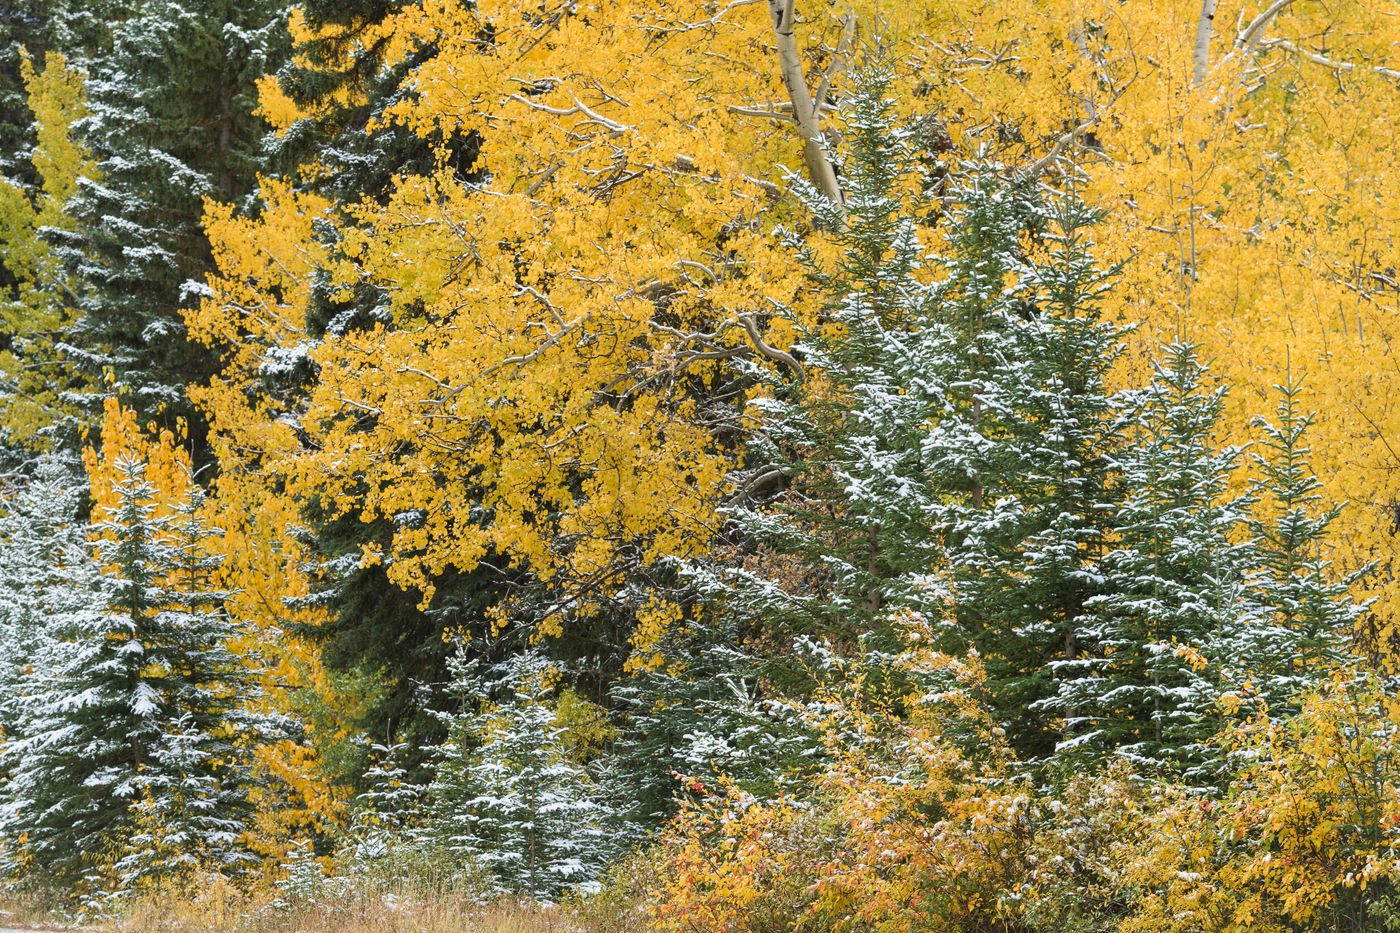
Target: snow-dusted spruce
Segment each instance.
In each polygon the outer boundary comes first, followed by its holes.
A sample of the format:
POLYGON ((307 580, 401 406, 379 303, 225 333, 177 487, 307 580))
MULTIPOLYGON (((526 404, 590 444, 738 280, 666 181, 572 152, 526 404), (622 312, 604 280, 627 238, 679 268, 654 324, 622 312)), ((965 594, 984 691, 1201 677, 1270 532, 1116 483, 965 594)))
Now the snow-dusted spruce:
POLYGON ((1210 782, 1219 763, 1219 752, 1207 743, 1223 722, 1219 701, 1230 688, 1221 675, 1222 651, 1239 637, 1251 613, 1247 577, 1254 553, 1244 525, 1252 500, 1230 494, 1230 478, 1240 459, 1239 447, 1212 448, 1211 438, 1218 425, 1226 390, 1206 388, 1206 370, 1191 345, 1170 345, 1150 384, 1139 392, 1122 428, 1130 440, 1115 462, 1125 494, 1116 516, 1114 549, 1104 558, 1107 591, 1096 601, 1094 622, 1082 634, 1084 648, 1094 659, 1091 674, 1064 683, 1061 696, 1072 716, 1061 756, 1098 758, 1110 750, 1146 769, 1173 771, 1192 780, 1210 782))
POLYGON ((289 41, 283 0, 134 0, 109 20, 111 48, 91 60, 73 60, 86 70, 91 115, 76 128, 99 162, 100 178, 84 180, 68 211, 78 222, 74 234, 54 232, 61 253, 78 283, 78 321, 68 341, 68 353, 99 386, 107 373, 130 390, 126 397, 144 420, 155 418, 172 425, 176 416, 200 423, 185 397, 184 386, 211 375, 218 357, 187 338, 180 310, 195 301, 212 260, 201 226, 204 197, 229 203, 252 194, 257 172, 266 168, 259 148, 266 126, 255 113, 258 79, 281 64, 289 41))
POLYGON ((424 803, 424 787, 412 781, 402 761, 409 748, 406 742, 390 745, 371 745, 369 749, 375 761, 364 773, 365 791, 356 797, 356 806, 349 830, 352 857, 360 864, 386 857, 395 846, 413 844, 418 838, 424 803))
POLYGON ((843 216, 809 188, 798 187, 838 250, 835 268, 822 266, 818 249, 797 243, 798 255, 830 297, 825 320, 802 332, 809 378, 796 387, 776 385, 750 460, 787 477, 787 489, 768 502, 739 506, 730 514, 756 551, 758 571, 727 570, 711 577, 709 591, 732 611, 794 631, 888 650, 900 618, 919 617, 943 633, 945 647, 956 654, 976 647, 988 660, 992 700, 1023 756, 1040 758, 1053 748, 1052 716, 1036 706, 1057 696, 1056 678, 1073 675, 1056 664, 1076 655, 1076 630, 1103 581, 1097 563, 1112 513, 1108 458, 1119 400, 1106 393, 1103 376, 1120 353, 1119 330, 1100 321, 1097 307, 1114 274, 1094 263, 1086 232, 1099 217, 1072 197, 1005 181, 994 165, 958 165, 941 203, 931 201, 906 129, 894 125, 880 74, 860 77, 844 106, 849 153, 841 164, 848 197, 843 216))
POLYGON ((85 485, 77 473, 49 460, 42 464, 29 488, 7 500, 3 522, 4 566, 0 568, 5 620, 6 676, 4 758, 8 779, 0 789, 0 835, 6 875, 12 882, 42 886, 51 879, 77 879, 85 873, 84 854, 108 851, 108 832, 128 803, 113 796, 105 774, 94 774, 93 759, 105 711, 89 712, 100 700, 93 675, 102 661, 90 633, 102 627, 105 604, 115 594, 111 580, 103 576, 88 547, 87 526, 77 519, 78 500, 85 485))
POLYGON ((1329 527, 1341 512, 1341 506, 1322 507, 1321 483, 1311 469, 1306 435, 1314 419, 1300 409, 1301 384, 1291 380, 1275 388, 1279 396, 1273 421, 1259 418, 1262 437, 1251 454, 1260 472, 1251 489, 1257 504, 1248 522, 1256 550, 1257 569, 1248 580, 1258 612, 1233 644, 1222 646, 1221 656, 1241 687, 1249 686, 1274 714, 1296 712, 1298 693, 1321 682, 1346 656, 1346 645, 1354 635, 1354 626, 1365 607, 1352 600, 1348 590, 1371 569, 1366 566, 1349 575, 1337 575, 1323 554, 1329 527))
MULTIPOLYGON (((93 603, 98 593, 83 586, 93 584, 95 575, 87 550, 87 525, 77 517, 80 499, 86 487, 79 465, 54 455, 40 457, 29 477, 20 477, 8 484, 0 516, 0 774, 9 776, 18 764, 26 725, 36 713, 36 697, 48 682, 48 666, 57 660, 55 653, 62 648, 57 621, 93 603)), ((7 787, 0 783, 0 800, 5 800, 7 787)))
POLYGON ((943 538, 954 623, 945 646, 954 651, 965 641, 978 649, 986 665, 990 700, 999 722, 1023 758, 1038 762, 1050 754, 1064 726, 1051 712, 1062 681, 1080 675, 1079 635, 1106 583, 1099 563, 1111 529, 1117 495, 1110 456, 1118 443, 1115 426, 1124 399, 1106 390, 1105 378, 1122 353, 1122 328, 1101 321, 1100 302, 1117 274, 1094 259, 1090 234, 1101 215, 1085 206, 1072 191, 1018 194, 986 166, 972 167, 948 219, 947 274, 939 286, 939 321, 954 334, 943 374, 947 387, 919 445, 924 461, 944 492, 932 511, 943 538))
POLYGON ((619 832, 630 837, 653 828, 675 812, 677 794, 683 790, 676 775, 710 784, 721 775, 745 791, 766 796, 782 786, 787 771, 798 772, 817 747, 817 737, 799 728, 783 708, 765 699, 760 684, 769 666, 744 646, 744 631, 732 615, 676 622, 653 647, 657 664, 619 681, 612 691, 614 706, 622 713, 618 737, 600 778, 617 813, 619 832))
POLYGON ((491 875, 493 893, 549 900, 571 889, 587 889, 594 886, 616 845, 605 827, 607 814, 588 769, 571 757, 551 698, 556 672, 538 650, 516 655, 495 669, 493 679, 484 678, 471 661, 454 657, 452 692, 462 699, 462 711, 442 716, 450 735, 436 750, 436 776, 431 788, 430 840, 449 852, 472 861, 491 875))
POLYGON ((248 819, 249 752, 271 733, 271 723, 245 706, 256 699, 251 670, 228 650, 234 627, 221 605, 224 595, 211 587, 207 540, 211 532, 199 515, 200 489, 191 481, 188 501, 173 515, 158 515, 141 460, 121 459, 115 509, 95 522, 96 557, 63 569, 68 579, 54 584, 53 638, 34 663, 43 679, 28 698, 18 729, 12 778, 5 788, 1 831, 33 879, 74 886, 95 871, 100 882, 128 889, 149 878, 195 866, 234 869, 251 858, 238 844, 248 819))
POLYGON ((924 196, 907 129, 894 125, 885 93, 888 77, 873 71, 862 76, 842 106, 850 151, 842 161, 846 207, 832 206, 818 190, 799 180, 793 186, 837 250, 834 265, 822 261, 820 248, 788 232, 797 259, 828 297, 825 320, 806 327, 797 314, 790 314, 802 340, 795 352, 805 357, 806 378, 788 381, 789 371, 770 375, 771 397, 761 400, 746 462, 755 466, 737 478, 741 489, 729 514, 753 557, 698 574, 696 580, 718 608, 790 635, 808 634, 849 643, 870 633, 890 634, 889 617, 903 607, 921 611, 933 602, 926 585, 942 551, 931 520, 940 492, 921 455, 920 442, 949 381, 939 368, 953 350, 951 331, 936 324, 937 298, 922 237, 934 208, 924 196))

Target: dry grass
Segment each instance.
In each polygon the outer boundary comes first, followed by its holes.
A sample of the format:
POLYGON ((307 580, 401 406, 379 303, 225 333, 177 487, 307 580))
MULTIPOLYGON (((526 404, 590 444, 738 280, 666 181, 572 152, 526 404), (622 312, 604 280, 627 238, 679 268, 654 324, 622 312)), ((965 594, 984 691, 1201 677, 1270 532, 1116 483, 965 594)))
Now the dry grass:
POLYGON ((290 903, 275 890, 239 891, 215 874, 179 890, 152 892, 124 908, 122 918, 100 926, 102 933, 351 933, 651 933, 652 928, 630 894, 618 886, 585 901, 555 906, 508 902, 480 905, 467 894, 402 882, 372 882, 300 903, 290 903))
POLYGON ((251 903, 252 913, 211 915, 179 905, 167 905, 165 911, 153 903, 134 911, 117 923, 103 928, 104 933, 291 933, 489 933, 594 933, 569 912, 561 909, 520 905, 474 906, 464 912, 448 904, 424 903, 348 911, 312 908, 261 915, 251 903))
POLYGON ((214 875, 187 889, 151 892, 125 908, 122 917, 100 928, 106 933, 321 933, 594 933, 595 928, 581 920, 574 909, 507 902, 482 906, 463 894, 415 888, 409 884, 370 884, 338 892, 333 896, 289 904, 274 891, 240 892, 214 875))
MULTIPOLYGON (((601 894, 556 906, 543 906, 528 902, 480 903, 481 887, 471 876, 442 869, 436 862, 413 866, 414 870, 376 874, 367 872, 330 879, 313 872, 310 883, 297 887, 264 881, 246 889, 215 873, 204 873, 148 891, 135 900, 120 900, 120 917, 82 928, 91 933, 468 933, 655 933, 639 903, 656 880, 653 860, 636 855, 615 868, 601 894)), ((57 914, 36 900, 32 904, 0 902, 0 930, 9 927, 26 930, 63 929, 51 922, 57 914)))
POLYGON ((0 902, 0 929, 21 929, 29 931, 57 930, 62 928, 53 923, 53 912, 50 905, 37 897, 31 900, 18 899, 12 894, 7 894, 0 902))

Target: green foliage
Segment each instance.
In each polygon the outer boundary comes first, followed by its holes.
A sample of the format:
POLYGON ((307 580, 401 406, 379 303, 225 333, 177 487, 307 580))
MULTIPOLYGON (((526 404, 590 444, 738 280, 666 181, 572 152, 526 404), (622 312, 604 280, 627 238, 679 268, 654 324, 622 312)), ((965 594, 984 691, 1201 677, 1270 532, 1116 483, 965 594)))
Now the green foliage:
POLYGON ((279 66, 286 54, 285 5, 281 0, 206 0, 192 5, 159 0, 142 0, 112 25, 111 52, 81 63, 87 67, 91 116, 81 122, 82 136, 98 161, 102 180, 88 179, 70 205, 78 229, 56 238, 56 247, 77 283, 79 316, 68 339, 77 365, 98 385, 110 380, 124 387, 143 424, 151 419, 176 432, 182 418, 200 448, 201 420, 185 398, 185 385, 209 378, 218 361, 188 339, 180 311, 203 293, 202 278, 214 265, 201 225, 206 199, 236 203, 255 194, 264 124, 256 114, 258 78, 279 66))
POLYGON ((445 716, 449 740, 435 750, 437 761, 427 838, 449 852, 481 866, 491 877, 495 893, 549 901, 567 890, 593 888, 615 845, 603 823, 606 816, 591 774, 573 758, 551 698, 557 673, 538 653, 530 652, 510 657, 493 680, 484 679, 464 657, 454 658, 452 690, 463 702, 463 711, 445 716))
POLYGON ((42 604, 50 604, 47 637, 24 659, 31 671, 14 717, 11 778, 4 788, 4 834, 15 843, 10 855, 33 881, 128 891, 199 867, 235 872, 253 859, 243 848, 249 817, 250 760, 254 749, 274 736, 274 723, 255 711, 254 671, 230 653, 234 627, 221 608, 224 595, 210 586, 209 529, 200 514, 200 487, 189 481, 187 499, 171 512, 160 511, 142 461, 119 459, 113 507, 95 522, 96 554, 74 563, 70 553, 59 577, 47 585, 42 604))

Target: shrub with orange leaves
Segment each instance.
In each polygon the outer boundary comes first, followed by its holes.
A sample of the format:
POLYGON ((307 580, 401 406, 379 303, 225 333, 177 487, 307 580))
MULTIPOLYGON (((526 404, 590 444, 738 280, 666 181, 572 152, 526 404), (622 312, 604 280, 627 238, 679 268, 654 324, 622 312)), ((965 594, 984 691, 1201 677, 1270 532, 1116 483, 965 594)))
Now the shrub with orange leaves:
POLYGON ((1372 674, 1342 670, 1327 685, 1309 697, 1299 715, 1281 721, 1260 717, 1239 726, 1229 738, 1248 762, 1237 783, 1223 828, 1237 849, 1221 870, 1221 882, 1242 894, 1234 930, 1267 928, 1339 931, 1391 930, 1400 928, 1400 743, 1400 712, 1393 690, 1372 674))
POLYGON ((1016 774, 1008 748, 979 697, 984 675, 976 658, 955 660, 926 649, 912 649, 881 674, 883 684, 902 677, 905 688, 895 703, 870 697, 863 665, 840 665, 836 684, 806 708, 826 738, 829 757, 810 800, 761 802, 729 786, 700 792, 672 823, 659 848, 666 864, 651 898, 652 913, 662 930, 830 930, 834 931, 1089 930, 1126 906, 1115 881, 1150 838, 1152 815, 1164 809, 1171 796, 1119 769, 1073 781, 1055 798, 1016 774))

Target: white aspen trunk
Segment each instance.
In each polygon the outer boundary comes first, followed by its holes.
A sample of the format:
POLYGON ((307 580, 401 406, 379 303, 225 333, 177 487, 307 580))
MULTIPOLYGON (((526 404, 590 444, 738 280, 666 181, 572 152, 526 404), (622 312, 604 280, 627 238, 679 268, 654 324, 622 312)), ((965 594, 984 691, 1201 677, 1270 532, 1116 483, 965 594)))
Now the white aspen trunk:
POLYGON ((793 108, 792 117, 804 141, 803 159, 811 179, 828 199, 838 205, 844 202, 834 169, 825 152, 819 116, 804 73, 795 37, 795 0, 768 0, 768 7, 774 26, 774 33, 781 74, 793 108))
POLYGON ((1210 62, 1210 46, 1218 0, 1203 0, 1197 26, 1193 51, 1193 87, 1200 87, 1205 81, 1208 74, 1210 62))

